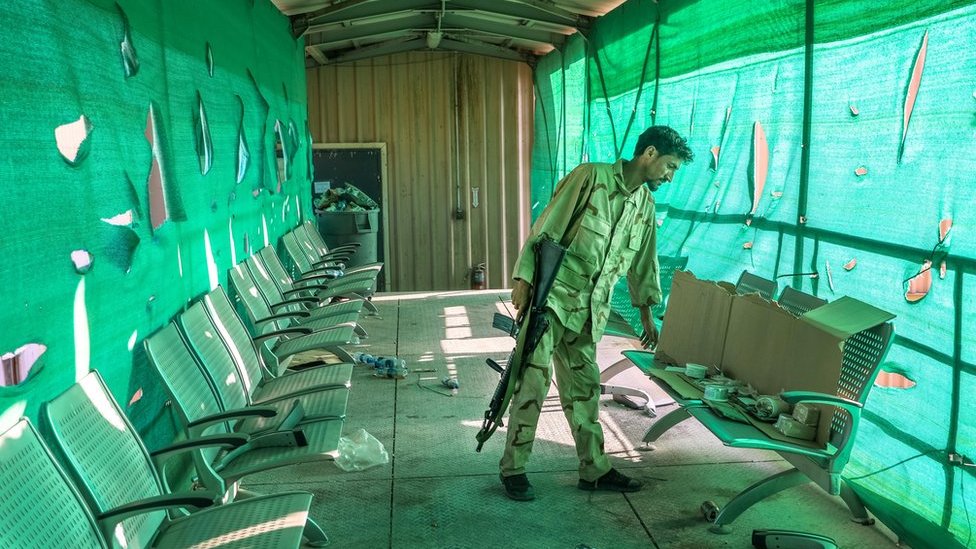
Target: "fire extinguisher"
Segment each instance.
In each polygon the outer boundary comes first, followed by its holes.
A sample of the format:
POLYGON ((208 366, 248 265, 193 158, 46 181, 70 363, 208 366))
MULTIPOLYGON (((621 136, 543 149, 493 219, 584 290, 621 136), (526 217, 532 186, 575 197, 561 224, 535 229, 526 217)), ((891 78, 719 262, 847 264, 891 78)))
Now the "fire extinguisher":
POLYGON ((480 263, 473 268, 471 276, 471 290, 482 290, 486 288, 486 267, 484 263, 480 263))

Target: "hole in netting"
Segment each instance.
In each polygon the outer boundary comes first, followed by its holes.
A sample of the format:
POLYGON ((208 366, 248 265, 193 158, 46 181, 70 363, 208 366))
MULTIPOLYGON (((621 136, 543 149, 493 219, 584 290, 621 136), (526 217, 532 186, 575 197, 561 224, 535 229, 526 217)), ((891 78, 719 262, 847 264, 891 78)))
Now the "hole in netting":
POLYGON ((47 349, 46 345, 35 343, 29 343, 13 351, 0 355, 0 361, 2 361, 2 367, 0 367, 0 386, 11 386, 21 384, 28 376, 30 371, 35 365, 40 357, 47 349))
POLYGON ((132 406, 140 400, 142 399, 144 392, 141 387, 135 391, 133 395, 128 402, 128 406, 132 406))
POLYGON ((206 46, 205 58, 208 74, 210 77, 214 77, 214 65, 213 54, 211 44, 207 41, 206 46))
POLYGON ((125 76, 128 78, 136 75, 140 67, 137 54, 132 41, 129 22, 127 17, 124 11, 120 5, 116 3, 116 7, 119 13, 123 29, 123 37, 120 43, 120 50, 125 76))
POLYGON ((65 161, 72 166, 78 166, 88 155, 90 151, 90 143, 89 136, 92 130, 92 126, 89 120, 82 114, 78 120, 59 126, 55 130, 55 136, 58 149, 65 161))
POLYGON ((150 104, 149 112, 147 116, 145 135, 152 152, 152 162, 147 181, 147 185, 150 208, 150 217, 153 230, 158 229, 169 217, 169 212, 166 201, 163 175, 159 158, 159 149, 157 145, 159 135, 157 129, 157 110, 154 104, 150 104))
POLYGON ((250 153, 246 138, 244 121, 245 119, 245 108, 243 100, 240 96, 237 96, 240 107, 240 118, 238 132, 238 146, 236 178, 237 183, 242 182, 246 175, 249 166, 250 158, 250 153))
POLYGON ((196 149, 200 171, 202 175, 206 175, 212 167, 213 147, 208 121, 204 104, 199 90, 197 93, 197 107, 194 112, 195 141, 196 149))
POLYGON ((923 263, 919 272, 908 281, 908 288, 904 296, 908 302, 917 302, 926 297, 930 290, 932 285, 931 270, 932 262, 926 259, 923 263))
POLYGON ((281 120, 276 120, 274 129, 275 137, 275 149, 277 173, 277 187, 280 191, 281 186, 289 178, 290 164, 290 151, 287 143, 286 130, 281 120))
POLYGON ((291 166, 293 166, 299 145, 299 139, 297 126, 294 120, 289 120, 288 127, 288 146, 289 162, 291 166))
POLYGON ((875 380, 874 385, 878 387, 893 389, 909 389, 915 387, 917 383, 901 373, 893 371, 882 370, 879 373, 875 380))
POLYGON ((306 141, 307 153, 306 155, 307 181, 315 181, 314 175, 313 152, 313 147, 314 139, 312 135, 308 121, 306 120, 305 124, 306 128, 306 141))
POLYGON ((86 250, 76 250, 71 253, 71 258, 76 271, 80 274, 84 274, 90 271, 93 263, 93 255, 86 250))
POLYGON ((134 222, 135 218, 134 213, 131 209, 127 211, 108 218, 101 218, 101 221, 114 226, 131 226, 134 222))

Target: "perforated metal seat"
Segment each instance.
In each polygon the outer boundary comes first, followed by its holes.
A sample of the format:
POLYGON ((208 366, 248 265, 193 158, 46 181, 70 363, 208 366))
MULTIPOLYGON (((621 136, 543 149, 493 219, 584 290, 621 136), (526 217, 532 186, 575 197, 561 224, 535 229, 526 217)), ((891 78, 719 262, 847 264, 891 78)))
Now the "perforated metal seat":
POLYGON ((252 345, 237 345, 229 332, 236 327, 215 323, 207 312, 207 305, 213 302, 209 294, 190 307, 178 317, 177 322, 182 331, 183 339, 192 350, 205 372, 221 393, 231 382, 239 380, 240 384, 239 390, 245 398, 247 405, 272 403, 297 399, 302 402, 305 418, 343 418, 345 414, 345 404, 353 370, 353 364, 339 364, 321 367, 312 367, 273 378, 261 364, 259 357, 252 345))
MULTIPOLYGON (((259 255, 255 254, 243 261, 247 272, 258 291, 259 295, 241 296, 248 299, 245 303, 250 315, 253 309, 253 316, 266 315, 264 319, 256 317, 255 324, 271 323, 277 329, 282 328, 276 324, 280 318, 293 324, 308 327, 314 330, 327 328, 336 323, 357 322, 366 300, 360 299, 332 302, 331 298, 323 299, 314 294, 301 295, 301 291, 290 296, 283 295, 259 255)), ((366 331, 357 323, 357 336, 366 337, 366 331)), ((243 276, 244 273, 235 272, 234 276, 243 276)), ((245 280, 239 283, 246 284, 245 280)))
POLYGON ((80 494, 51 454, 32 425, 23 418, 0 436, 0 517, 0 547, 46 547, 51 545, 53 540, 72 540, 73 546, 82 549, 102 549, 107 547, 100 533, 94 518, 80 494))
MULTIPOLYGON (((298 297, 315 297, 321 303, 330 302, 334 304, 338 299, 359 299, 354 297, 345 295, 340 292, 351 291, 350 287, 342 285, 329 285, 333 277, 324 273, 310 274, 300 279, 293 279, 272 247, 268 246, 260 250, 253 256, 265 270, 277 287, 282 296, 287 298, 298 297)), ((363 302, 363 307, 373 314, 377 309, 367 300, 363 302)))
MULTIPOLYGON (((96 372, 91 372, 70 388, 44 405, 42 415, 48 438, 55 445, 65 468, 93 515, 97 516, 103 536, 122 546, 135 547, 204 547, 219 543, 221 547, 299 547, 303 534, 318 544, 328 540, 313 523, 306 523, 312 494, 293 492, 259 497, 210 508, 171 520, 165 510, 175 507, 199 507, 210 504, 217 494, 210 492, 167 495, 148 451, 96 372)), ((43 499, 50 492, 66 492, 64 484, 55 483, 35 496, 43 499)), ((54 540, 70 540, 75 547, 74 538, 49 538, 42 546, 48 546, 54 540)), ((224 443, 233 442, 225 437, 224 443)))
MULTIPOLYGON (((314 251, 310 249, 310 244, 301 242, 296 230, 283 235, 281 241, 288 259, 294 267, 293 275, 303 278, 319 273, 334 266, 333 262, 326 260, 316 262, 314 251)), ((343 275, 338 281, 344 279, 358 282, 362 288, 360 292, 365 298, 370 296, 376 291, 376 279, 382 266, 379 262, 348 269, 348 275, 343 265, 343 275)))
POLYGON ((827 300, 811 295, 787 286, 782 292, 777 302, 782 307, 796 316, 800 316, 809 311, 817 308, 827 303, 827 300))
MULTIPOLYGON (((267 360, 275 363, 273 371, 282 372, 291 357, 301 352, 319 350, 326 351, 333 354, 342 362, 354 362, 352 356, 341 346, 360 343, 356 333, 356 322, 335 323, 333 319, 324 320, 330 325, 316 330, 305 326, 292 326, 289 317, 276 319, 274 323, 255 325, 255 316, 262 317, 267 311, 256 296, 258 291, 243 265, 239 264, 230 270, 229 276, 231 284, 247 311, 253 311, 248 307, 248 303, 259 310, 253 313, 249 312, 251 319, 250 331, 245 325, 245 332, 252 344, 262 346, 266 352, 261 355, 267 360)), ((234 322, 234 318, 243 325, 243 321, 234 310, 234 306, 221 287, 216 292, 211 292, 212 307, 209 309, 214 322, 228 325, 234 322)))
MULTIPOLYGON (((316 227, 312 225, 310 221, 305 221, 292 231, 305 252, 307 257, 312 265, 318 265, 328 261, 330 256, 341 255, 352 256, 361 245, 357 243, 351 243, 340 246, 329 247, 316 227)), ((371 273, 374 278, 378 275, 383 266, 383 262, 374 262, 353 267, 346 266, 343 270, 346 275, 357 273, 371 273)))
POLYGON ((743 295, 753 293, 757 293, 766 300, 773 300, 779 286, 776 281, 763 278, 747 271, 743 271, 738 280, 735 286, 736 293, 743 295))
MULTIPOLYGON (((222 454, 212 449, 201 449, 194 454, 196 468, 207 486, 220 490, 249 474, 297 462, 313 460, 332 460, 337 455, 342 419, 315 418, 305 417, 303 407, 294 405, 294 400, 257 405, 251 405, 243 388, 243 382, 232 373, 218 381, 211 380, 172 321, 144 341, 151 364, 159 374, 171 398, 175 414, 185 432, 193 438, 216 433, 231 433, 244 435, 249 444, 222 454), (298 445, 304 439, 306 446, 298 445)), ((333 392, 336 402, 330 404, 344 412, 348 391, 344 388, 333 392)))

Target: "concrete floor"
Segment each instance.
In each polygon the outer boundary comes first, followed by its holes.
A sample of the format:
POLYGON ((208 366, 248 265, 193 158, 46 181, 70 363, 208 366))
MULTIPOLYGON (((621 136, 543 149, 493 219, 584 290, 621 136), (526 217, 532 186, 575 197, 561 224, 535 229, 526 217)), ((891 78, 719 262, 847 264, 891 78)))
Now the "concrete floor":
MULTIPOLYGON (((369 367, 357 367, 344 430, 347 434, 362 428, 382 442, 392 457, 389 464, 358 472, 344 472, 332 463, 301 464, 249 477, 244 487, 263 493, 297 489, 315 493, 312 515, 330 536, 334 548, 483 548, 574 549, 750 547, 753 529, 780 528, 827 534, 845 549, 897 547, 883 524, 867 527, 851 523, 844 503, 812 485, 790 489, 755 505, 733 523, 731 535, 712 535, 698 508, 705 499, 722 504, 749 484, 788 467, 775 453, 727 448, 692 419, 672 429, 650 450, 640 441, 653 419, 644 411, 630 409, 604 396, 602 412, 607 448, 617 468, 646 482, 644 490, 633 494, 587 493, 577 489, 576 459, 569 430, 553 393, 542 414, 529 475, 538 496, 532 503, 507 500, 498 479, 497 465, 506 433, 501 428, 478 454, 474 435, 499 377, 484 364, 486 358, 506 359, 515 341, 490 326, 493 312, 507 310, 507 291, 490 291, 390 294, 374 297, 380 315, 361 319, 370 336, 353 350, 405 358, 412 372, 404 380, 376 378, 369 367), (445 394, 439 380, 448 375, 457 377, 461 387, 456 397, 445 394)), ((620 359, 620 351, 632 347, 631 341, 607 336, 598 348, 600 364, 604 367, 620 359)), ((612 384, 639 387, 664 400, 665 396, 634 367, 613 379, 612 384)))

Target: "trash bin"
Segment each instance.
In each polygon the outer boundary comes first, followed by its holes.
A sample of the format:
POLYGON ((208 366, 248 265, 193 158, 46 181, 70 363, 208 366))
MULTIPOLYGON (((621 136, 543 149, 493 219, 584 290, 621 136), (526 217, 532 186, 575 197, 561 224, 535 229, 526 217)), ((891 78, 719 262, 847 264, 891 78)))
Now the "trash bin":
POLYGON ((379 209, 366 211, 322 211, 318 213, 318 228, 327 245, 331 248, 350 243, 359 243, 359 248, 346 263, 349 268, 375 262, 377 258, 379 219, 379 209))

